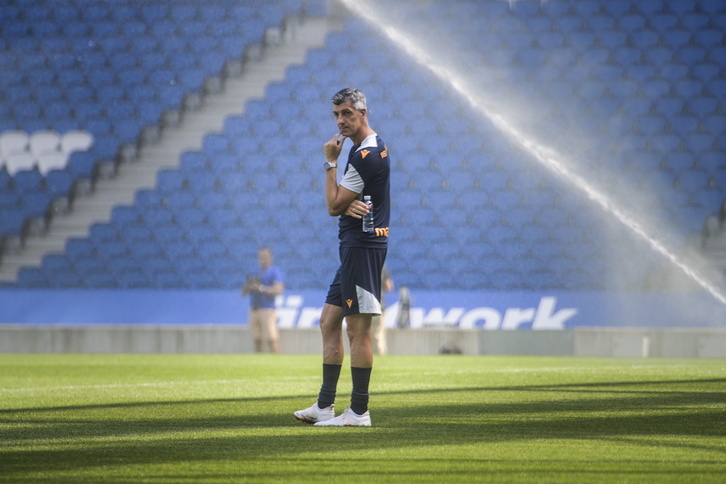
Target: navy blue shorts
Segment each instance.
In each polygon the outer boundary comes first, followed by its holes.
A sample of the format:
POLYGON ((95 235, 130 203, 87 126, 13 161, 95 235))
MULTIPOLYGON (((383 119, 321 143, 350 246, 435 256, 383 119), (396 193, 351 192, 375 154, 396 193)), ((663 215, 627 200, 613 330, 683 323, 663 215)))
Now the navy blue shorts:
POLYGON ((388 249, 357 248, 350 248, 340 247, 340 254, 341 264, 329 289, 325 302, 332 305, 343 307, 345 315, 356 314, 369 314, 378 315, 382 314, 380 298, 381 294, 381 274, 388 249))

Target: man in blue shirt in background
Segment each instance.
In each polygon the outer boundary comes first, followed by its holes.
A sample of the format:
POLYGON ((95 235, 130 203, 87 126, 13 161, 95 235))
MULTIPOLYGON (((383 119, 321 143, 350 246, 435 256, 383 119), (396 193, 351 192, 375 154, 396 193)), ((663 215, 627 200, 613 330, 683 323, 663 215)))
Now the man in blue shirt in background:
POLYGON ((275 300, 284 291, 284 282, 282 272, 273 265, 273 256, 271 250, 267 247, 263 247, 258 250, 258 263, 261 271, 258 276, 249 277, 242 289, 242 295, 250 294, 249 324, 252 337, 254 341, 256 352, 262 353, 264 349, 263 342, 266 341, 270 352, 279 354, 279 332, 277 326, 277 320, 275 300))

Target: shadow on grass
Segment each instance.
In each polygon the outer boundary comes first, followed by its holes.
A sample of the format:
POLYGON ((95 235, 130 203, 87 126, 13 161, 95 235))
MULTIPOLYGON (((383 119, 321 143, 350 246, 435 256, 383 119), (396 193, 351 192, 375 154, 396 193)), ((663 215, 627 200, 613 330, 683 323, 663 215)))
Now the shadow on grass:
MULTIPOLYGON (((466 388, 402 391, 377 394, 373 397, 401 398, 401 405, 373 410, 374 427, 370 429, 325 429, 308 426, 295 421, 290 413, 310 401, 292 397, 145 402, 0 410, 0 441, 5 443, 0 451, 0 467, 10 476, 36 471, 38 464, 46 471, 69 471, 100 466, 153 465, 208 461, 257 461, 271 458, 292 459, 302 453, 334 454, 342 449, 364 451, 408 448, 416 446, 486 444, 521 441, 570 439, 624 441, 633 436, 698 437, 726 437, 726 392, 714 391, 702 392, 703 386, 726 384, 726 379, 634 382, 466 388), (535 392, 557 394, 558 398, 543 398, 509 403, 487 402, 487 395, 502 392, 535 392), (406 405, 405 396, 415 394, 431 394, 431 403, 406 405), (454 396, 463 392, 481 395, 481 402, 457 404, 454 396), (289 407, 286 413, 259 410, 274 407, 289 407), (44 450, 22 449, 31 445, 43 446, 44 450), (684 390, 683 385, 691 385, 692 391, 684 390), (561 399, 562 392, 572 398, 561 399)), ((723 447, 687 443, 675 444, 671 442, 665 445, 708 451, 723 451, 723 447)))

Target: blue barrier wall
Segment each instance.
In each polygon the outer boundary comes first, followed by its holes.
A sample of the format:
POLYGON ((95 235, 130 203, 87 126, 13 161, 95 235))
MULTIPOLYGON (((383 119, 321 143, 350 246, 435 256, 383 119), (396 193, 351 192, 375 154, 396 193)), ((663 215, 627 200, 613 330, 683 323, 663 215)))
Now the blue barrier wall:
MULTIPOLYGON (((566 329, 585 327, 716 328, 726 325, 726 306, 705 292, 659 293, 549 292, 474 292, 418 291, 413 293, 410 314, 410 328, 443 327, 478 328, 489 330, 566 329)), ((248 300, 235 291, 215 290, 0 290, 0 324, 187 324, 192 325, 247 324, 248 300)), ((325 295, 324 291, 290 291, 278 300, 280 326, 284 328, 309 328, 317 325, 325 295)), ((395 293, 387 296, 386 325, 397 326, 399 306, 395 293)))

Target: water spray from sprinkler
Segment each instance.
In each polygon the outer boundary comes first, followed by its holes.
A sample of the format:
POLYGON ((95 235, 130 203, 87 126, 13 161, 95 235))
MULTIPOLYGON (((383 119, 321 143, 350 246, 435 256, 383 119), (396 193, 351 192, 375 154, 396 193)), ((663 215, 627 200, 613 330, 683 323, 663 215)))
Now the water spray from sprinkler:
POLYGON ((528 152, 539 163, 565 180, 575 188, 583 192, 591 200, 625 226, 721 303, 726 305, 726 297, 717 288, 680 258, 661 241, 649 233, 647 229, 632 216, 621 209, 606 195, 568 167, 564 157, 555 150, 537 142, 520 131, 499 113, 492 110, 489 103, 481 94, 481 90, 467 84, 467 80, 447 67, 442 59, 433 58, 430 53, 420 47, 419 43, 386 21, 387 16, 376 10, 372 4, 355 0, 339 0, 347 9, 377 28, 397 46, 418 63, 430 71, 458 94, 468 101, 473 108, 492 122, 494 126, 528 152))

